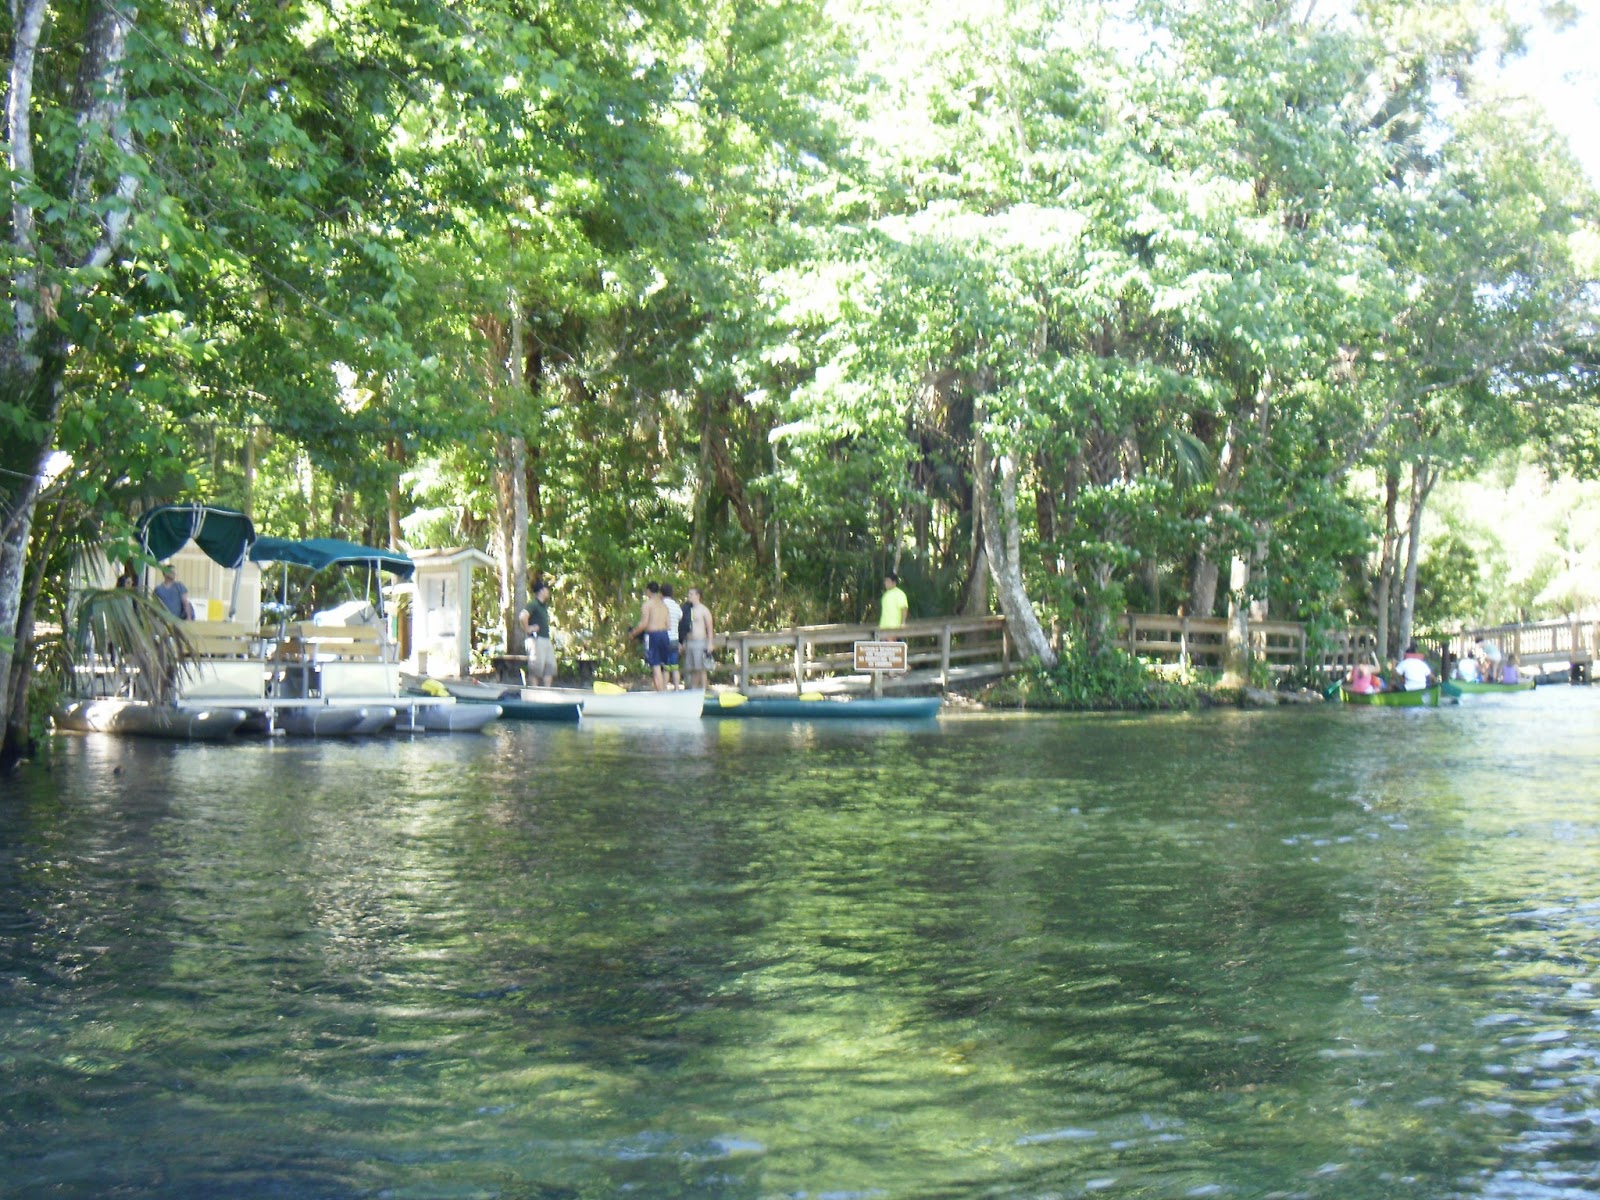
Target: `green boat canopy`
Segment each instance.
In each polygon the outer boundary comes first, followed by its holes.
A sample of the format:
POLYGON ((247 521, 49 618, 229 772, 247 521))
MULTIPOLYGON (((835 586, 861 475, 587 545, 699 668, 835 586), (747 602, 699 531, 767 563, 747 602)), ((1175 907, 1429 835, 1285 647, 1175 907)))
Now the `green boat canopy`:
POLYGON ((141 543, 147 553, 164 562, 184 546, 191 538, 210 559, 225 568, 236 569, 244 563, 247 552, 256 539, 254 527, 249 517, 239 511, 199 504, 161 506, 145 514, 138 523, 141 543))
POLYGON ((415 569, 412 561, 403 554, 331 538, 297 540, 273 537, 260 537, 249 550, 249 559, 258 562, 280 562, 320 569, 342 563, 358 563, 384 570, 403 580, 410 579, 415 569))

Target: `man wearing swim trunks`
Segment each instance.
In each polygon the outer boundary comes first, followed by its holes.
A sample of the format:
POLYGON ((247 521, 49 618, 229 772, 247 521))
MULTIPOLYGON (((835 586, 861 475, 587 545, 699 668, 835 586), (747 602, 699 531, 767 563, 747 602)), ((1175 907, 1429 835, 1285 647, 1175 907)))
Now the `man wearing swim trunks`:
POLYGON ((669 623, 668 612, 660 593, 660 585, 654 581, 647 583, 639 621, 628 634, 629 639, 643 635, 646 661, 652 670, 653 687, 657 692, 666 690, 665 672, 671 652, 671 643, 667 632, 669 623))
POLYGON ((707 686, 708 660, 710 645, 715 632, 711 611, 704 605, 699 588, 690 588, 686 594, 689 604, 690 633, 683 645, 683 669, 687 676, 691 688, 703 689, 707 686))

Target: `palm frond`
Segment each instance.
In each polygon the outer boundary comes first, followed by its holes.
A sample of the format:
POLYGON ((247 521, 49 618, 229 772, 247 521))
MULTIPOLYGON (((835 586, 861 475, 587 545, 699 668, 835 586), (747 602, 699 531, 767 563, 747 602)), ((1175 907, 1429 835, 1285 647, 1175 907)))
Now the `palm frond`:
POLYGON ((85 589, 77 598, 71 635, 64 644, 75 675, 85 668, 102 669, 114 664, 119 682, 127 685, 136 698, 162 704, 175 698, 196 657, 193 646, 185 634, 183 622, 176 619, 156 600, 136 589, 85 589))

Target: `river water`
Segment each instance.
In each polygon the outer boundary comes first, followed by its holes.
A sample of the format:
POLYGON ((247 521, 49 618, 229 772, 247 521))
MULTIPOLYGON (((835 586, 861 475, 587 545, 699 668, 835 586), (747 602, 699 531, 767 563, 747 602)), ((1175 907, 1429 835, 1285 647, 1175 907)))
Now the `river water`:
POLYGON ((913 726, 709 720, 685 729, 495 725, 482 735, 208 746, 61 736, 41 761, 0 782, 0 1193, 25 1197, 525 1198, 1408 1197, 1600 1197, 1600 823, 1595 784, 1600 689, 1557 687, 1434 711, 1329 709, 1150 716, 959 716, 913 726))

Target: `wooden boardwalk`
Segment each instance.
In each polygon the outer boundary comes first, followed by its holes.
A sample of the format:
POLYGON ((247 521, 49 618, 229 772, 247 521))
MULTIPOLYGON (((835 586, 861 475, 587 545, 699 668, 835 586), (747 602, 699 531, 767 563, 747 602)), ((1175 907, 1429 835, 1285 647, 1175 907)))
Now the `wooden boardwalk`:
POLYGON ((1479 640, 1496 643, 1505 655, 1514 656, 1522 668, 1560 664, 1569 669, 1575 682, 1589 680, 1594 660, 1600 653, 1600 620, 1569 618, 1522 624, 1511 624, 1464 629, 1452 637, 1432 640, 1429 644, 1460 659, 1477 646, 1479 640))
MULTIPOLYGON (((793 695, 801 692, 858 693, 873 690, 873 676, 854 672, 854 642, 882 640, 886 635, 870 624, 829 624, 770 631, 742 631, 716 635, 719 662, 713 673, 749 695, 793 695)), ((984 684, 1010 673, 1018 665, 1003 616, 974 618, 958 617, 912 621, 892 634, 907 644, 908 672, 879 676, 882 691, 928 693, 984 684)), ((1496 642, 1526 668, 1551 664, 1572 665, 1575 678, 1588 679, 1590 665, 1600 653, 1600 621, 1569 619, 1464 630, 1450 638, 1432 639, 1428 646, 1461 657, 1479 637, 1496 642)), ((1227 645, 1228 619, 1129 613, 1119 619, 1117 646, 1161 667, 1220 669, 1227 645)), ((1312 652, 1305 624, 1287 621, 1253 621, 1248 626, 1253 655, 1278 675, 1310 665, 1327 676, 1342 675, 1358 661, 1369 661, 1376 653, 1376 630, 1355 626, 1325 636, 1323 649, 1312 652)))
MULTIPOLYGON (((1230 625, 1228 618, 1173 616, 1161 614, 1125 613, 1119 620, 1117 646, 1139 657, 1173 668, 1197 667, 1222 669, 1230 625)), ((1279 675, 1306 666, 1312 658, 1306 626, 1296 621, 1253 620, 1247 626, 1252 655, 1279 675)), ((1326 674, 1341 673, 1375 653, 1376 631, 1368 627, 1354 627, 1336 632, 1326 639, 1327 645, 1313 657, 1316 667, 1326 674)))
POLYGON ((880 676, 882 691, 941 692, 965 685, 984 683, 1009 673, 1014 664, 1005 617, 958 617, 912 621, 897 630, 882 632, 872 625, 838 624, 807 626, 777 631, 742 631, 716 635, 715 643, 721 653, 716 675, 731 669, 735 686, 744 694, 853 693, 873 690, 874 677, 854 671, 854 642, 893 639, 907 643, 908 672, 880 676))

